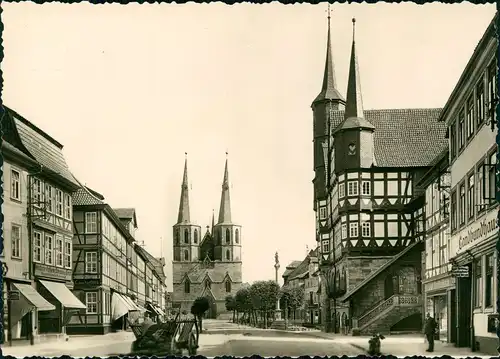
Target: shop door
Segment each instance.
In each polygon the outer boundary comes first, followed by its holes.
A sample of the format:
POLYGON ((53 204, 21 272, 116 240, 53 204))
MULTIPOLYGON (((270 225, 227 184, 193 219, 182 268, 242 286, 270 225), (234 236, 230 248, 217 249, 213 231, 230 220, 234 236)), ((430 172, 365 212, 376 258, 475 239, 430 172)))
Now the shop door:
POLYGON ((449 319, 449 339, 451 343, 456 343, 457 337, 457 310, 456 312, 457 307, 456 290, 454 289, 452 290, 451 290, 449 294, 451 298, 450 302, 451 302, 450 306, 449 319))
MULTIPOLYGON (((470 277, 468 278, 457 278, 457 294, 458 292, 457 301, 457 342, 456 340, 457 347, 470 347, 471 341, 471 304, 472 282, 470 277)), ((472 273, 471 269, 469 264, 469 273, 472 273)))

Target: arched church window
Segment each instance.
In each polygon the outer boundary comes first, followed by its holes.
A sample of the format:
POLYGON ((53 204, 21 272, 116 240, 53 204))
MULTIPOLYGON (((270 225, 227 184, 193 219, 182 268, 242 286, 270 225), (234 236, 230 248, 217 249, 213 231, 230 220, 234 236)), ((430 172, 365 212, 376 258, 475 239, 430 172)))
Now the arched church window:
POLYGON ((230 293, 231 291, 231 282, 228 280, 226 280, 225 285, 225 289, 227 293, 230 293))
POLYGON ((189 254, 188 250, 184 250, 184 261, 189 261, 189 254))
POLYGON ((186 229, 184 231, 184 243, 188 244, 189 242, 189 231, 190 230, 186 229))
POLYGON ((205 288, 209 289, 211 288, 211 284, 210 280, 207 279, 205 282, 205 288))
POLYGON ((175 231, 174 238, 175 236, 174 241, 176 246, 180 245, 180 232, 178 228, 175 231))
POLYGON ((229 228, 227 228, 226 231, 226 243, 230 243, 230 236, 231 232, 229 228))
POLYGON ((196 228, 194 231, 194 243, 197 244, 198 242, 198 232, 196 228))
POLYGON ((235 231, 235 243, 239 244, 237 243, 239 243, 239 231, 237 228, 235 231))
POLYGON ((230 260, 230 251, 228 248, 226 251, 226 260, 230 260))
POLYGON ((186 293, 190 293, 190 281, 188 280, 186 280, 184 284, 184 292, 186 293))

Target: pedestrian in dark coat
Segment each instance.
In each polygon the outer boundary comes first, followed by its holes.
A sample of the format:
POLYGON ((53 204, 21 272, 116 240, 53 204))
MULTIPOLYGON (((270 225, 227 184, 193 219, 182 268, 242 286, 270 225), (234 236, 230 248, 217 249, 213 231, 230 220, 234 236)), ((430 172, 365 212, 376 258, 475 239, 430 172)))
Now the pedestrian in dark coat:
POLYGON ((434 350, 434 338, 437 327, 437 323, 433 317, 431 317, 429 313, 427 313, 426 320, 424 328, 424 332, 426 336, 428 343, 428 347, 427 352, 433 352, 434 350))

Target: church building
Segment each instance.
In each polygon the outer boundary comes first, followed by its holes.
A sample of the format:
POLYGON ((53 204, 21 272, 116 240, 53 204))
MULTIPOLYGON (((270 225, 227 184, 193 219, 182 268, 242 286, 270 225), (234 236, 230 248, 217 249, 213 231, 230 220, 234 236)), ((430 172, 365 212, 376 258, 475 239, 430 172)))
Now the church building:
POLYGON ((208 297, 211 303, 207 317, 215 318, 226 312, 225 301, 226 296, 234 296, 242 284, 241 226, 232 221, 231 212, 230 190, 227 158, 225 165, 220 205, 217 224, 213 213, 211 227, 207 226, 203 236, 201 227, 191 220, 188 184, 187 158, 185 164, 177 223, 173 227, 173 305, 183 310, 189 311, 194 300, 199 297, 208 297))
POLYGON ((321 91, 312 104, 314 120, 314 209, 316 213, 316 237, 321 254, 320 261, 321 275, 328 280, 322 280, 325 322, 328 329, 338 331, 339 318, 347 316, 350 328, 357 328, 362 335, 375 332, 406 331, 420 330, 423 318, 421 279, 421 253, 423 249, 424 218, 423 213, 425 202, 415 183, 432 167, 432 162, 447 146, 445 125, 438 121, 441 110, 433 108, 364 110, 355 38, 355 19, 353 19, 353 37, 346 99, 337 88, 333 63, 329 15, 326 61, 321 91))

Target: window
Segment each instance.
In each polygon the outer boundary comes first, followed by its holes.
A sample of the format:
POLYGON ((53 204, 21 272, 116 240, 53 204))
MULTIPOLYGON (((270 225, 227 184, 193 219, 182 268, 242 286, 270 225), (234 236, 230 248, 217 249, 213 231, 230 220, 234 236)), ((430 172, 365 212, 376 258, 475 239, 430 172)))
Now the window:
POLYGON ((53 197, 54 193, 53 188, 50 184, 46 184, 45 194, 46 204, 46 208, 48 212, 53 213, 54 211, 54 206, 53 197))
POLYGON ((476 104, 477 116, 477 120, 478 128, 480 124, 481 125, 484 120, 485 103, 484 94, 484 82, 482 77, 476 87, 476 104))
POLYGON ((231 232, 229 228, 227 228, 225 232, 225 239, 227 244, 231 243, 230 242, 230 236, 231 232))
POLYGON ((187 278, 186 281, 184 283, 184 292, 186 293, 190 293, 190 282, 187 278))
POLYGON ((61 190, 57 189, 56 192, 56 215, 61 216, 63 216, 63 193, 61 190))
POLYGON ((322 253, 324 254, 328 254, 330 251, 329 240, 324 240, 322 243, 322 253))
POLYGON ((349 226, 350 230, 349 232, 349 236, 352 238, 354 237, 358 237, 358 223, 356 222, 351 222, 349 226))
POLYGON ((184 242, 185 244, 189 244, 189 231, 190 230, 186 229, 184 231, 184 242))
POLYGON ((495 279, 493 275, 494 265, 495 265, 494 260, 494 254, 490 254, 486 256, 486 267, 485 290, 485 307, 492 307, 493 305, 494 295, 493 297, 494 281, 495 279))
POLYGON ((177 229, 175 230, 174 241, 176 246, 179 246, 180 244, 180 233, 179 229, 177 229))
POLYGON ((477 192, 478 212, 479 213, 485 209, 485 203, 484 199, 485 195, 484 190, 485 186, 484 185, 484 162, 483 162, 478 165, 477 170, 477 182, 476 186, 477 188, 477 192))
POLYGON ((369 181, 362 181, 362 195, 371 195, 371 182, 369 181))
POLYGON ((65 198, 65 203, 64 208, 65 212, 64 217, 67 219, 71 219, 72 209, 71 196, 68 194, 64 194, 65 198))
POLYGON ((474 267, 475 272, 474 274, 475 280, 474 291, 475 289, 474 301, 474 305, 476 308, 481 306, 482 296, 482 263, 481 259, 478 259, 475 263, 475 269, 474 267))
POLYGON ((465 130, 466 132, 465 125, 465 117, 464 110, 462 110, 459 115, 459 119, 458 138, 458 148, 460 151, 463 147, 465 143, 465 130))
POLYGON ((54 243, 53 236, 48 234, 45 234, 45 264, 52 265, 53 265, 53 257, 54 243))
POLYGON ((43 186, 41 180, 37 178, 33 178, 33 196, 32 196, 34 204, 36 207, 40 207, 43 201, 43 186))
POLYGON ((70 237, 68 237, 64 243, 64 267, 68 269, 71 269, 72 265, 72 241, 70 237))
POLYGON ((357 196, 358 194, 358 181, 349 181, 347 182, 348 186, 348 196, 357 196))
POLYGON ((98 312, 97 303, 97 292, 86 292, 86 307, 87 305, 86 312, 88 314, 95 314, 98 312))
POLYGON ((454 122, 450 125, 449 129, 450 139, 450 151, 452 161, 455 158, 457 150, 457 145, 456 126, 456 122, 454 122))
POLYGON ((194 229, 194 238, 193 240, 196 245, 198 242, 198 233, 197 229, 194 229))
POLYGON ((474 178, 475 178, 474 174, 471 174, 468 179, 467 198, 468 214, 468 218, 470 219, 474 217, 475 207, 475 200, 474 196, 475 192, 474 185, 474 178))
POLYGON ((226 293, 230 293, 231 291, 231 282, 227 280, 226 279, 225 286, 226 293))
POLYGON ((63 265, 63 237, 59 235, 56 236, 55 256, 56 262, 56 266, 62 267, 63 265))
POLYGON ((11 199, 12 199, 20 201, 21 200, 20 185, 20 172, 12 169, 11 172, 11 195, 10 193, 11 199))
POLYGON ((471 94, 467 101, 467 138, 470 138, 474 133, 474 105, 473 94, 471 94))
POLYGON ((341 198, 345 197, 345 183, 339 183, 338 189, 339 193, 339 198, 341 198))
POLYGON ((98 269, 97 256, 97 252, 86 252, 85 261, 85 271, 88 273, 97 273, 98 269))
POLYGON ((211 281, 208 279, 206 279, 205 282, 205 288, 207 289, 211 289, 211 281))
POLYGON ((490 65, 488 71, 488 91, 489 111, 489 115, 492 121, 496 121, 496 106, 497 92, 496 77, 497 69, 496 58, 490 65))
POLYGON ((230 255, 230 251, 228 248, 226 251, 226 260, 230 260, 231 259, 230 255))
POLYGON ((21 227, 18 225, 12 224, 11 231, 11 243, 12 247, 11 252, 11 256, 14 258, 21 258, 21 227))
POLYGON ((42 233, 34 230, 33 235, 33 258, 34 262, 36 262, 41 263, 42 259, 42 233))
POLYGON ((327 208, 325 207, 321 207, 320 210, 320 219, 323 220, 327 218, 327 208))
POLYGON ((97 233, 97 212, 89 212, 85 213, 85 229, 86 233, 97 233))
POLYGON ((371 229, 370 222, 363 222, 362 225, 362 236, 365 237, 371 237, 371 229))
POLYGON ((466 211, 465 204, 466 206, 465 193, 465 183, 462 183, 460 186, 459 198, 460 212, 460 216, 459 220, 460 225, 464 224, 465 222, 465 217, 466 211))
POLYGON ((456 191, 453 191, 451 194, 451 198, 450 202, 451 208, 451 229, 453 230, 457 228, 457 206, 456 191))
POLYGON ((237 228, 235 231, 235 243, 238 244, 239 242, 239 231, 237 228))
POLYGON ((184 250, 184 261, 189 261, 189 254, 188 250, 184 250))
POLYGON ((496 199, 496 152, 492 154, 491 154, 489 159, 488 178, 489 197, 490 203, 494 203, 496 199))
POLYGON ((341 228, 341 238, 343 239, 347 238, 347 225, 346 223, 342 223, 341 228))

